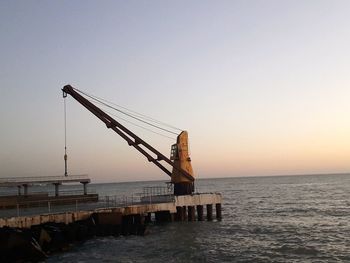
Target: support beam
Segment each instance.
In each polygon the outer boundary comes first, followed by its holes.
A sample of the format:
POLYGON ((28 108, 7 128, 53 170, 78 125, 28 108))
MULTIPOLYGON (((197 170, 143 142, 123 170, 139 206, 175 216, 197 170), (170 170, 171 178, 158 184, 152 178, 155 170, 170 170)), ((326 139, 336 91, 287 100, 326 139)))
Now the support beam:
POLYGON ((60 183, 54 183, 55 189, 55 195, 56 197, 59 196, 59 187, 60 183))
POLYGON ((24 190, 24 195, 28 195, 28 184, 23 184, 24 190))
POLYGON ((18 196, 22 195, 21 194, 21 185, 19 185, 17 186, 18 190, 18 196))
POLYGON ((84 195, 87 195, 87 186, 88 182, 81 182, 83 185, 83 189, 84 195))

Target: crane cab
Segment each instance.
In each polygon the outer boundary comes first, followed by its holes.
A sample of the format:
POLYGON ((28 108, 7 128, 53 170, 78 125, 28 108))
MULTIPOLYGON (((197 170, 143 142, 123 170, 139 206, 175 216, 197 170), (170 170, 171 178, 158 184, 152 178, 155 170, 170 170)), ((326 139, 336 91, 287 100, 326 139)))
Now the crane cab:
POLYGON ((182 170, 186 172, 191 176, 194 177, 194 174, 191 162, 191 159, 189 155, 188 132, 183 130, 177 137, 177 142, 171 146, 171 151, 170 158, 174 163, 171 177, 171 181, 174 185, 174 195, 185 195, 192 194, 194 190, 194 182, 185 177, 181 171, 182 170))

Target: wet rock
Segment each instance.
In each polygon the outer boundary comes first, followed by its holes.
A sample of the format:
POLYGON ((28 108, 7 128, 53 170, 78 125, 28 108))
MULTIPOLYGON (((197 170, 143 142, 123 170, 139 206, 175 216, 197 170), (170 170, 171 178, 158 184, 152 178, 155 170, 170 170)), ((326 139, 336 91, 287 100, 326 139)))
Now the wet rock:
POLYGON ((121 213, 97 213, 85 220, 78 221, 66 225, 62 223, 46 223, 41 225, 33 226, 29 229, 17 229, 5 227, 0 229, 0 262, 37 262, 45 260, 48 254, 61 251, 65 251, 71 247, 75 242, 82 242, 95 236, 112 236, 127 235, 131 234, 136 235, 144 235, 148 233, 148 229, 144 224, 144 220, 143 216, 137 215, 122 216, 121 213))
POLYGON ((32 235, 30 231, 23 231, 18 229, 8 228, 0 228, 0 262, 24 262, 22 261, 36 262, 44 260, 47 256, 43 251, 40 246, 37 242, 32 235))

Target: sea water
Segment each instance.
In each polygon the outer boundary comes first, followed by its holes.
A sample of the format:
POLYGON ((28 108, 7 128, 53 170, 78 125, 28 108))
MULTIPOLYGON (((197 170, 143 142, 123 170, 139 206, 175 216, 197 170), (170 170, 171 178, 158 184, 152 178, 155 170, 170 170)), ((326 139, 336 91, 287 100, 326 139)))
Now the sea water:
MULTIPOLYGON (((149 235, 143 236, 129 236, 94 238, 76 246, 70 251, 50 256, 47 262, 200 262, 350 262, 350 175, 337 175, 280 176, 268 177, 253 177, 197 180, 196 187, 201 192, 221 192, 223 196, 222 212, 223 216, 222 221, 204 222, 177 222, 151 226, 149 235)), ((162 182, 138 182, 134 183, 93 184, 89 186, 101 195, 114 195, 136 193, 142 191, 142 187, 162 184, 162 182)))

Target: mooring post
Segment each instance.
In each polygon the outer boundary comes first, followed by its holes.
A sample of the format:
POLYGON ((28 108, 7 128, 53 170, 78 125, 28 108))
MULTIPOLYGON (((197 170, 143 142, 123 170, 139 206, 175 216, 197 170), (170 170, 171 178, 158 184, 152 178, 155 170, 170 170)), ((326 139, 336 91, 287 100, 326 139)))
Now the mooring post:
POLYGON ((196 209, 197 207, 197 220, 199 221, 203 221, 203 206, 201 205, 197 205, 196 209))
POLYGON ((193 206, 188 206, 188 221, 195 221, 195 207, 193 206))
POLYGON ((216 216, 217 220, 221 220, 222 218, 221 207, 221 203, 217 203, 216 206, 216 216))
POLYGON ((207 220, 210 221, 213 219, 213 208, 212 204, 208 204, 206 205, 207 211, 207 220))

